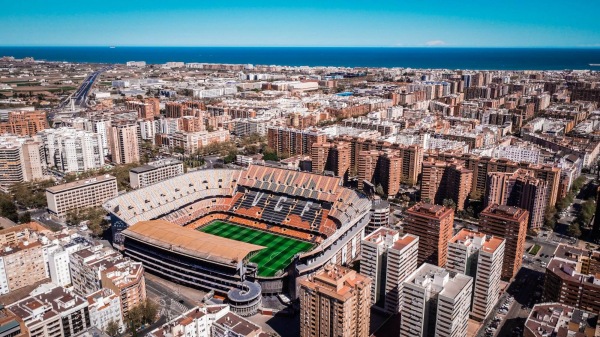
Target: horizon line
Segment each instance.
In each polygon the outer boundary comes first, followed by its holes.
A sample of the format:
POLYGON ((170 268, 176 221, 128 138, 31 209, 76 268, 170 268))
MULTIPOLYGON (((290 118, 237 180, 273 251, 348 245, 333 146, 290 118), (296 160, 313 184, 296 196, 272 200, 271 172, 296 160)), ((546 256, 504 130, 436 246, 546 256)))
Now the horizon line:
POLYGON ((404 46, 391 46, 387 45, 377 46, 350 46, 330 46, 308 45, 287 45, 283 46, 279 45, 0 45, 0 48, 116 48, 205 48, 377 48, 400 49, 408 48, 431 49, 600 49, 600 43, 599 45, 579 46, 455 46, 451 45, 431 46, 422 45, 404 46))

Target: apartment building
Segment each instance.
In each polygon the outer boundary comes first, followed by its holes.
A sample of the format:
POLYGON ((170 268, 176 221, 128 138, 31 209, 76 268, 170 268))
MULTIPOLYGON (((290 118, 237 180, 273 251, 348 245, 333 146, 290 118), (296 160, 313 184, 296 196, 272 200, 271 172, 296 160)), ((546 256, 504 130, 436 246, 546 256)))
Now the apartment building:
POLYGON ((121 308, 121 301, 118 295, 111 290, 106 288, 103 288, 85 297, 88 303, 88 307, 91 327, 92 326, 97 328, 105 332, 110 322, 114 322, 118 324, 122 332, 125 330, 124 319, 121 308))
POLYGON ((471 277, 451 272, 439 267, 426 263, 421 266, 406 279, 403 286, 403 306, 400 330, 400 337, 439 336, 467 336, 468 323, 472 292, 473 281, 471 277))
POLYGON ((140 161, 140 139, 138 124, 120 124, 111 126, 108 130, 107 136, 112 162, 119 164, 126 164, 138 162, 140 161))
POLYGON ((96 207, 102 205, 105 201, 118 195, 117 182, 115 177, 109 174, 91 178, 84 180, 80 180, 60 185, 50 187, 46 189, 46 195, 48 206, 48 211, 55 216, 64 217, 69 210, 91 207, 96 207))
POLYGON ((47 273, 42 246, 39 241, 20 240, 13 244, 4 246, 0 252, 0 294, 5 294, 12 291, 28 286, 45 279, 47 273))
POLYGON ((228 130, 221 129, 210 132, 206 131, 198 132, 187 132, 177 131, 169 135, 168 136, 168 142, 170 147, 175 148, 181 148, 188 154, 193 154, 210 144, 228 141, 230 138, 230 134, 228 130))
POLYGON ((67 127, 63 127, 55 129, 47 129, 37 133, 44 146, 45 162, 46 166, 66 173, 71 172, 82 172, 88 170, 98 169, 104 165, 104 162, 101 136, 95 133, 67 127))
POLYGON ((473 171, 473 181, 471 185, 471 197, 485 196, 488 185, 488 174, 492 172, 514 172, 520 168, 532 171, 535 178, 544 180, 546 182, 548 191, 546 197, 546 206, 555 206, 559 194, 561 169, 550 165, 539 165, 526 162, 515 162, 505 159, 498 159, 487 156, 479 156, 471 154, 465 154, 457 155, 442 153, 428 155, 429 157, 445 161, 456 159, 464 162, 466 168, 473 171))
POLYGON ((529 214, 528 228, 533 229, 540 229, 544 224, 544 217, 546 209, 547 184, 544 180, 535 178, 533 172, 525 169, 519 169, 511 173, 492 172, 488 176, 488 186, 485 199, 486 205, 493 204, 505 205, 518 207, 527 210, 529 214))
POLYGON ((34 136, 40 131, 49 128, 47 121, 46 112, 42 111, 26 111, 23 110, 19 111, 10 111, 8 114, 8 120, 5 122, 0 122, 0 134, 10 134, 22 136, 34 136))
POLYGON ((348 143, 341 142, 339 143, 317 143, 312 145, 311 153, 312 167, 312 173, 322 174, 327 171, 332 173, 336 176, 342 177, 346 180, 348 177, 350 165, 350 148, 348 143))
POLYGON ((371 279, 352 270, 339 266, 328 265, 322 270, 304 280, 300 281, 300 337, 331 337, 335 336, 362 337, 369 337, 371 279))
POLYGON ((59 286, 68 287, 71 283, 71 278, 69 264, 69 252, 62 247, 53 251, 48 254, 48 265, 49 273, 53 283, 59 286))
POLYGON ((350 144, 350 176, 358 176, 359 166, 361 155, 361 151, 370 151, 374 150, 381 151, 390 150, 395 152, 397 157, 401 158, 401 169, 400 173, 401 181, 410 185, 416 184, 422 167, 423 157, 423 148, 418 145, 411 145, 393 144, 388 142, 349 136, 342 136, 335 138, 334 142, 342 141, 350 144))
POLYGON ((129 312, 129 310, 146 300, 146 289, 143 266, 141 262, 134 262, 126 258, 121 258, 101 263, 99 267, 100 275, 100 281, 103 288, 111 289, 120 299, 121 311, 125 318, 129 312))
POLYGON ((183 163, 180 161, 171 159, 169 160, 162 160, 151 162, 142 166, 130 169, 129 174, 131 187, 135 189, 140 188, 165 180, 184 173, 183 163))
POLYGON ((7 186, 17 183, 43 178, 43 172, 45 165, 43 147, 42 143, 30 137, 7 135, 0 135, 0 185, 7 186))
POLYGON ((487 206, 480 214, 479 231, 482 233, 506 239, 501 279, 510 280, 516 275, 522 264, 522 259, 525 249, 525 245, 527 226, 529 215, 528 211, 517 207, 494 204, 487 206))
POLYGON ((600 329, 598 312, 591 312, 574 308, 574 307, 558 303, 544 303, 534 305, 525 323, 523 335, 525 337, 571 336, 576 337, 593 337, 600 336, 600 329))
POLYGON ((211 332, 212 337, 269 337, 268 333, 263 332, 261 327, 232 312, 227 312, 225 315, 217 319, 212 323, 211 332))
POLYGON ((379 228, 364 238, 361 242, 361 256, 360 273, 371 279, 371 306, 390 314, 394 314, 400 311, 402 303, 402 286, 405 278, 417 269, 418 246, 419 238, 409 234, 400 235, 398 231, 386 228, 379 228))
POLYGON ((365 181, 369 182, 377 188, 381 185, 384 194, 393 197, 398 194, 402 180, 401 170, 402 164, 402 160, 397 153, 390 151, 378 151, 373 150, 369 151, 364 151, 360 152, 358 179, 359 190, 363 190, 365 181))
POLYGON ((25 322, 30 337, 69 337, 80 335, 89 329, 91 325, 88 306, 88 302, 83 298, 72 293, 61 287, 57 287, 38 294, 30 296, 8 306, 8 310, 25 322))
MULTIPOLYGON (((150 337, 174 337, 178 336, 195 337, 209 337, 213 336, 211 331, 214 323, 222 318, 231 311, 228 305, 202 305, 204 306, 195 307, 185 312, 179 316, 160 327, 152 331, 147 335, 150 337)), ((222 332, 226 331, 221 323, 217 332, 222 332)), ((234 325, 232 323, 230 327, 234 325)))
POLYGON ((546 276, 544 285, 543 300, 550 302, 556 302, 592 312, 600 312, 600 276, 600 253, 584 249, 563 244, 559 244, 555 251, 554 256, 548 264, 546 268, 546 276))
POLYGON ((319 130, 315 129, 303 129, 305 130, 279 127, 271 127, 267 129, 267 136, 268 146, 276 151, 278 157, 283 157, 285 158, 297 155, 311 155, 313 144, 323 143, 326 142, 326 134, 319 130))
POLYGON ((457 211, 462 211, 465 207, 465 202, 469 196, 471 190, 472 176, 472 170, 467 169, 460 163, 456 161, 448 162, 437 161, 430 159, 423 162, 422 166, 421 189, 421 200, 424 201, 437 204, 443 204, 445 199, 450 199, 454 201, 457 211))
POLYGON ((27 329, 22 319, 7 309, 6 307, 2 306, 0 309, 0 337, 29 337, 27 329))
POLYGON ((470 231, 466 229, 461 229, 450 241, 448 247, 448 261, 446 270, 462 274, 473 277, 474 285, 473 299, 471 311, 471 317, 479 321, 483 321, 492 311, 497 302, 500 295, 500 283, 504 254, 505 240, 501 238, 492 236, 488 236, 482 233, 470 231))
POLYGON ((420 265, 426 262, 442 267, 446 266, 447 260, 448 241, 452 238, 453 234, 454 213, 453 209, 442 206, 419 202, 406 211, 406 222, 404 226, 404 232, 419 237, 418 264, 420 265))
POLYGON ((86 296, 101 289, 102 288, 100 271, 104 269, 106 265, 113 265, 115 261, 119 261, 123 258, 118 252, 112 249, 103 247, 102 245, 95 245, 83 249, 73 253, 70 258, 70 267, 73 289, 74 292, 82 296, 86 296))

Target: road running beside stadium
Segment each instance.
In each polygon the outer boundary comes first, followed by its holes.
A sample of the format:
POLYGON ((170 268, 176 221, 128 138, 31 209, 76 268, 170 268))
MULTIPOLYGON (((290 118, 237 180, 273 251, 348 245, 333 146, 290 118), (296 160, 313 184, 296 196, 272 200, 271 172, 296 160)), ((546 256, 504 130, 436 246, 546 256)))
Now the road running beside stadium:
POLYGON ((249 261, 258 264, 258 276, 267 277, 275 276, 278 272, 288 266, 296 254, 310 250, 314 246, 311 243, 290 238, 222 221, 215 221, 197 229, 205 233, 234 240, 266 247, 251 257, 249 261))

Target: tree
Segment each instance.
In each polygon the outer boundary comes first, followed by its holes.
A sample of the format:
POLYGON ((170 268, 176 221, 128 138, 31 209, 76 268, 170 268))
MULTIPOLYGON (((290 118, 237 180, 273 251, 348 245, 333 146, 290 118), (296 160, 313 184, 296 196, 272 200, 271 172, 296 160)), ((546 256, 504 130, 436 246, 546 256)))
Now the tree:
POLYGON ((87 226, 89 230, 91 230, 93 235, 98 236, 102 236, 105 230, 109 229, 109 223, 105 220, 106 213, 102 207, 93 207, 89 208, 77 209, 69 211, 66 215, 66 220, 67 224, 73 226, 77 226, 83 221, 87 221, 87 226))
POLYGON ((118 322, 111 320, 107 325, 107 326, 104 332, 111 337, 115 337, 119 335, 119 332, 120 328, 118 322))
POLYGON ((127 319, 129 328, 132 335, 135 335, 137 331, 141 326, 143 322, 143 309, 141 305, 139 305, 131 308, 130 308, 128 313, 127 314, 127 319))
POLYGON ((582 206, 581 211, 578 215, 578 221, 582 223, 585 226, 589 225, 589 224, 594 216, 596 209, 596 205, 595 200, 591 199, 586 201, 580 206, 582 206))
POLYGON ((557 212, 555 207, 552 206, 547 208, 545 213, 544 216, 544 223, 545 227, 549 229, 554 230, 556 223, 556 214, 557 212))
POLYGON ((453 209, 456 208, 456 204, 453 199, 449 198, 443 200, 443 206, 448 207, 453 209))
POLYGON ((578 222, 573 222, 569 227, 567 231, 568 235, 575 238, 579 238, 580 237, 582 233, 578 222))
POLYGON ((14 222, 18 222, 18 217, 17 209, 14 203, 9 195, 2 193, 0 193, 0 215, 14 222))
POLYGON ((380 196, 384 196, 385 194, 385 192, 382 185, 381 184, 377 184, 375 191, 376 194, 380 196))
POLYGON ((30 212, 24 212, 24 213, 20 215, 18 219, 19 223, 23 224, 31 222, 31 216, 30 212))
POLYGON ((147 324, 151 324, 155 322, 157 314, 159 309, 158 305, 154 302, 148 299, 144 300, 140 305, 142 309, 143 322, 147 324))

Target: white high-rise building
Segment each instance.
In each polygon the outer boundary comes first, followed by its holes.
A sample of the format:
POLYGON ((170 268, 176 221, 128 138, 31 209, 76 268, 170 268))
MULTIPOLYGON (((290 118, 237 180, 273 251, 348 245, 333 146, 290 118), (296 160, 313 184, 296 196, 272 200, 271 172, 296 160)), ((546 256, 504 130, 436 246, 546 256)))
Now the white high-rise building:
POLYGON ((472 293, 473 279, 468 276, 447 271, 446 269, 425 263, 407 278, 403 286, 403 305, 401 321, 400 336, 405 337, 433 336, 438 337, 462 337, 467 335, 468 322, 472 293))
POLYGON ((121 332, 123 332, 125 327, 123 321, 123 315, 119 296, 114 293, 111 289, 105 288, 101 288, 101 289, 86 296, 86 298, 89 304, 89 312, 91 325, 105 332, 110 322, 114 322, 118 324, 121 332))
POLYGON ((57 285, 65 287, 71 284, 71 278, 69 266, 69 255, 67 251, 63 249, 59 249, 49 254, 48 259, 49 271, 52 282, 57 285))
POLYGON ((104 163, 102 151, 102 140, 99 134, 87 131, 79 130, 68 127, 64 127, 56 129, 46 129, 38 133, 44 145, 46 163, 48 167, 56 169, 63 172, 82 172, 88 170, 100 168, 104 163))
POLYGON ((400 311, 402 300, 402 285, 405 278, 417 269, 418 247, 419 237, 408 234, 400 235, 398 231, 381 227, 363 239, 361 243, 361 250, 362 254, 360 270, 361 274, 372 278, 371 289, 371 303, 375 308, 382 309, 388 313, 396 313, 400 311))
POLYGON ((492 236, 490 237, 482 233, 475 232, 465 229, 463 229, 449 241, 448 252, 448 261, 446 268, 450 271, 464 274, 474 278, 474 290, 471 316, 475 319, 481 321, 485 319, 492 311, 499 297, 500 285, 505 244, 505 240, 501 238, 492 236))

